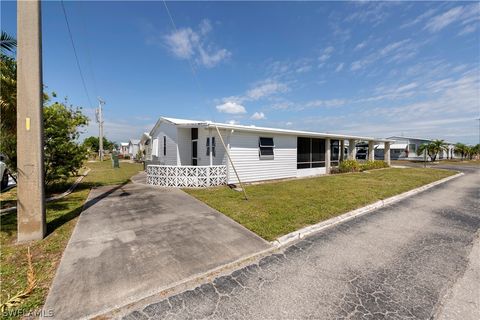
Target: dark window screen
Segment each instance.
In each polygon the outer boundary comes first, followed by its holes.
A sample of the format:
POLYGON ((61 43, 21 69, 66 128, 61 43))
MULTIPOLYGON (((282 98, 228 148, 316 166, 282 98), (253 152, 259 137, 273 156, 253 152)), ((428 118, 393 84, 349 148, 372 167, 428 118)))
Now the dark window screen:
POLYGON ((191 131, 191 136, 192 140, 194 140, 198 139, 198 128, 192 128, 191 131))

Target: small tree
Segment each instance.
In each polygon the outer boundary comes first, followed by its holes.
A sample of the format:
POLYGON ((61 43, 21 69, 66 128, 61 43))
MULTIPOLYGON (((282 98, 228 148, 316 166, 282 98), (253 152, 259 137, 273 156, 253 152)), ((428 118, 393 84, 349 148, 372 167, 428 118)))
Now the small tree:
POLYGON ((445 150, 447 150, 447 146, 444 140, 434 140, 429 143, 425 143, 420 145, 417 150, 419 154, 426 152, 427 154, 430 158, 433 163, 436 159, 437 155, 441 152, 445 150))
POLYGON ((456 143, 454 147, 454 152, 461 155, 461 160, 463 160, 466 152, 466 145, 462 143, 456 143))
POLYGON ((88 124, 88 118, 83 114, 79 108, 74 109, 62 103, 55 102, 51 105, 44 108, 44 125, 45 167, 45 182, 48 188, 52 183, 64 180, 71 176, 76 174, 81 167, 86 157, 86 148, 78 143, 79 133, 79 128, 88 124))
MULTIPOLYGON (((94 136, 90 136, 83 141, 83 145, 92 152, 98 153, 99 151, 99 138, 94 136)), ((116 148, 115 147, 115 143, 109 140, 105 137, 103 137, 103 146, 104 150, 108 150, 111 151, 116 148)))

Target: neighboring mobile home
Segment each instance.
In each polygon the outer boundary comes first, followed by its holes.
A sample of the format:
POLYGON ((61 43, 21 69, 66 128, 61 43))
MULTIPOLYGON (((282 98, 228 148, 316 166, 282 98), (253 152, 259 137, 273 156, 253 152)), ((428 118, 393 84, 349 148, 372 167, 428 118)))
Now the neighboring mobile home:
POLYGON ((132 139, 129 141, 128 148, 128 152, 130 156, 131 159, 136 159, 139 148, 140 140, 136 139, 132 139))
MULTIPOLYGON (((424 154, 417 154, 418 147, 422 144, 429 143, 433 141, 432 139, 417 138, 398 136, 387 137, 387 139, 395 141, 390 146, 390 158, 393 160, 424 160, 424 154)), ((456 157, 454 151, 454 145, 451 143, 447 143, 447 150, 442 151, 437 157, 438 160, 445 159, 451 159, 456 157)), ((384 144, 380 144, 375 147, 375 159, 383 159, 384 151, 384 144)))
POLYGON ((149 133, 148 132, 144 132, 142 135, 142 136, 139 143, 139 149, 142 153, 142 159, 140 160, 151 160, 151 158, 145 158, 148 153, 150 156, 151 157, 151 137, 149 133))
MULTIPOLYGON (((346 135, 269 128, 169 118, 161 117, 150 132, 151 140, 151 149, 146 153, 147 165, 147 179, 150 184, 166 186, 193 187, 200 187, 230 183, 237 183, 236 170, 242 182, 248 182, 309 176, 329 173, 331 167, 338 166, 345 156, 338 151, 345 147, 345 140, 349 140, 349 158, 355 159, 355 142, 360 140, 369 142, 372 151, 375 143, 384 142, 388 149, 390 140, 346 135), (229 161, 226 149, 229 153, 232 161, 229 161)), ((369 159, 373 160, 374 152, 370 152, 369 159)))
POLYGON ((128 155, 128 149, 129 143, 127 142, 122 142, 121 141, 120 146, 119 154, 124 157, 124 156, 128 155))

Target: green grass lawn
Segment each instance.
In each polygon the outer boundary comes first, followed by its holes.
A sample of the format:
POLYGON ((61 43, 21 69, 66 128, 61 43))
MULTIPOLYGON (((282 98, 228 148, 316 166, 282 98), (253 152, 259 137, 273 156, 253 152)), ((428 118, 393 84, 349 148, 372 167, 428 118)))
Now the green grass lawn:
MULTIPOLYGON (((13 296, 27 288, 27 272, 28 268, 27 257, 27 247, 30 246, 34 271, 37 282, 37 286, 27 298, 17 307, 8 310, 23 313, 40 308, 43 304, 56 271, 59 262, 87 197, 91 187, 97 186, 127 183, 132 176, 144 168, 141 164, 121 162, 119 169, 112 169, 110 161, 101 162, 91 162, 84 164, 92 169, 73 193, 64 198, 47 203, 47 236, 44 240, 20 245, 16 244, 16 211, 0 217, 0 226, 1 262, 0 269, 1 283, 0 302, 3 303, 13 296)), ((5 315, 2 319, 10 319, 19 318, 19 316, 5 315)))
POLYGON ((204 189, 185 189, 186 192, 230 217, 267 240, 273 240, 281 236, 304 227, 358 208, 446 177, 456 173, 451 171, 436 169, 410 168, 406 169, 391 168, 380 170, 375 170, 359 173, 334 175, 245 186, 249 201, 244 200, 241 192, 234 191, 227 187, 223 187, 204 189))

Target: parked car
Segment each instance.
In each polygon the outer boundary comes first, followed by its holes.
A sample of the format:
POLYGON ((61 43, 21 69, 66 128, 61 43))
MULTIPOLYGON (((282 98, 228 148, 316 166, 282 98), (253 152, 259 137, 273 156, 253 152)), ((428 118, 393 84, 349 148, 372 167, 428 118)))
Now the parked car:
POLYGON ((356 159, 361 160, 365 160, 367 159, 368 151, 365 149, 361 149, 356 152, 356 159))
POLYGON ((9 173, 6 165, 4 161, 4 156, 2 155, 0 155, 0 170, 1 184, 0 189, 2 190, 6 188, 7 188, 9 179, 9 173))

